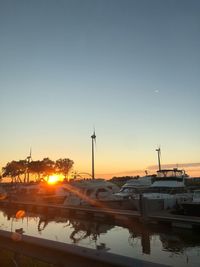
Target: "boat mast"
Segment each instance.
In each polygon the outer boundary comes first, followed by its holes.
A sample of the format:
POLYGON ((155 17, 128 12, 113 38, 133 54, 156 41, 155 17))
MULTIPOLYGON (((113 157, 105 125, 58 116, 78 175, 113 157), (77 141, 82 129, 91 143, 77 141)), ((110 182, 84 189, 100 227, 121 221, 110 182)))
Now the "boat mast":
POLYGON ((161 166, 160 157, 161 151, 159 147, 157 150, 156 148, 156 150, 158 154, 158 163, 159 171, 161 171, 161 166))
POLYGON ((91 135, 92 141, 92 179, 95 179, 94 166, 94 142, 96 141, 96 137, 95 132, 94 130, 92 137, 91 135))

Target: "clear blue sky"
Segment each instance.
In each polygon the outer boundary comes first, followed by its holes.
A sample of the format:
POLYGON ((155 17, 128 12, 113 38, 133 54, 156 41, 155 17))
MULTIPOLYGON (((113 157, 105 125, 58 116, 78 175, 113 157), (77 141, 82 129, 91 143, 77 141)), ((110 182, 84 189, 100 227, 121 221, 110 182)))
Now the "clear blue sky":
POLYGON ((0 0, 0 130, 1 134, 0 145, 0 165, 4 166, 7 161, 22 159, 28 154, 31 145, 33 152, 33 159, 40 159, 47 156, 53 159, 68 157, 74 160, 76 171, 91 171, 91 136, 94 126, 97 134, 96 173, 113 173, 144 169, 157 163, 155 148, 160 144, 162 151, 162 162, 167 163, 200 163, 200 1, 190 0, 88 0, 12 0, 0 0))

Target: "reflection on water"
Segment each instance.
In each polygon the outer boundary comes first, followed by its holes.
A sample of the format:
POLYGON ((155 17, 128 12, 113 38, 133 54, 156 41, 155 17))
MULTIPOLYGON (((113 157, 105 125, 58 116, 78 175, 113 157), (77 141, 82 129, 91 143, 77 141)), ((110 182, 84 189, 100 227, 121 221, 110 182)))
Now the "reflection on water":
POLYGON ((113 222, 105 223, 89 219, 80 219, 70 216, 63 216, 52 214, 39 214, 28 212, 21 218, 16 218, 16 210, 11 210, 5 209, 0 211, 0 229, 8 231, 45 238, 62 242, 74 244, 124 255, 131 257, 140 258, 154 262, 163 263, 173 266, 190 266, 199 267, 200 257, 200 235, 189 230, 174 229, 155 226, 149 226, 141 224, 139 221, 132 221, 124 225, 117 225, 113 222))
POLYGON ((46 228, 48 224, 53 222, 56 223, 63 223, 63 229, 67 227, 67 231, 69 234, 69 238, 73 244, 78 244, 82 241, 86 239, 89 244, 94 243, 96 249, 107 250, 110 248, 106 248, 106 244, 102 243, 98 244, 97 242, 101 234, 106 234, 108 230, 112 229, 114 227, 111 225, 101 224, 97 222, 93 221, 79 220, 73 218, 69 219, 59 217, 42 216, 40 215, 37 228, 39 233, 40 233, 46 228))

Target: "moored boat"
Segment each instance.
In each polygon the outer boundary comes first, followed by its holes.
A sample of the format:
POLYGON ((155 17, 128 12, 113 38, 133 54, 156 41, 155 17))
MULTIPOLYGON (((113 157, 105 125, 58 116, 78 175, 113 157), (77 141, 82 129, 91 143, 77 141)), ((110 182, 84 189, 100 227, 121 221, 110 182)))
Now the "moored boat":
POLYGON ((114 195, 122 197, 124 199, 134 199, 139 194, 143 193, 149 189, 155 177, 155 175, 145 175, 147 176, 140 177, 136 179, 135 178, 133 179, 128 180, 122 187, 119 192, 118 192, 114 195))
POLYGON ((120 197, 115 195, 116 192, 119 192, 119 187, 115 184, 103 179, 83 179, 81 180, 76 180, 65 185, 64 185, 67 191, 68 189, 68 195, 65 199, 63 205, 82 206, 94 206, 108 208, 128 208, 127 205, 131 204, 120 197))
POLYGON ((150 187, 150 192, 142 194, 144 195, 142 196, 150 200, 153 199, 158 199, 163 200, 164 204, 164 209, 173 208, 181 202, 187 200, 191 199, 191 193, 190 193, 185 185, 185 178, 189 176, 184 171, 179 169, 176 168, 172 169, 161 169, 157 171, 157 176, 156 176, 154 181, 150 187))

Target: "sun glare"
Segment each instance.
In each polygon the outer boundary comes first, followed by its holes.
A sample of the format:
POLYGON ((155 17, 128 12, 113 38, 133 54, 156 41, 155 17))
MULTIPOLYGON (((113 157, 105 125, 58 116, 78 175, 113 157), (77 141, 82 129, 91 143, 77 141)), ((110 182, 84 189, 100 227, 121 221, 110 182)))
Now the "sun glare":
POLYGON ((51 175, 50 177, 49 175, 48 183, 51 184, 55 184, 57 182, 62 180, 60 176, 58 175, 51 175))

